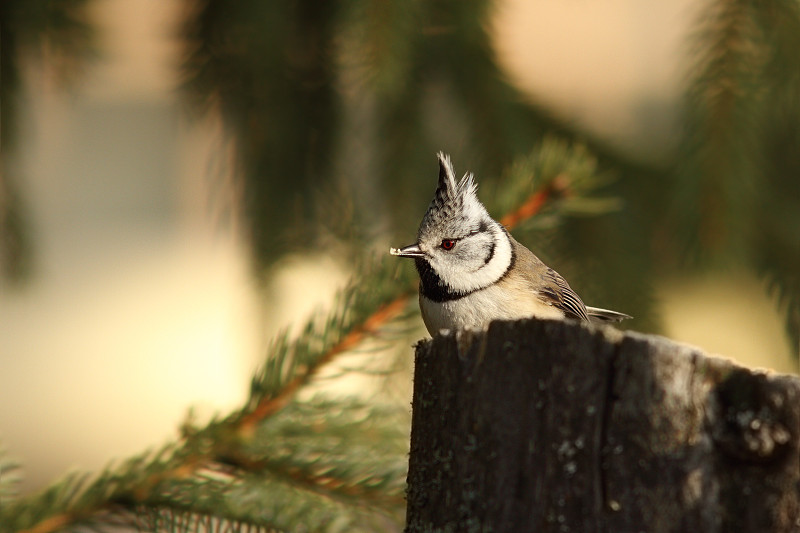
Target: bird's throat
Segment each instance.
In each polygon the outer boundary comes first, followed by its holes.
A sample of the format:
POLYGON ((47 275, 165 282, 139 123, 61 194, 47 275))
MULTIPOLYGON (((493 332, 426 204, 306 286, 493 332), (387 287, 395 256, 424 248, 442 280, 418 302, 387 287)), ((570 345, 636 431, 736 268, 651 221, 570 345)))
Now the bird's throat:
POLYGON ((434 302, 444 302, 458 299, 468 295, 470 292, 455 291, 446 284, 426 260, 421 258, 415 258, 415 264, 420 277, 420 290, 423 295, 434 302))

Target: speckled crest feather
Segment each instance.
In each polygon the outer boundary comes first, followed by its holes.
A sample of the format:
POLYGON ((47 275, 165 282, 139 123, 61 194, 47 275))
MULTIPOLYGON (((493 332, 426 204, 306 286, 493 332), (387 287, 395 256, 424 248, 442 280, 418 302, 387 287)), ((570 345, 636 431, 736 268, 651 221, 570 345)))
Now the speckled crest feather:
POLYGON ((471 173, 465 174, 460 181, 456 182, 454 170, 449 155, 439 151, 438 155, 439 165, 439 173, 437 189, 420 226, 420 234, 429 228, 455 222, 463 227, 473 221, 478 222, 484 215, 489 216, 477 196, 477 186, 471 173))

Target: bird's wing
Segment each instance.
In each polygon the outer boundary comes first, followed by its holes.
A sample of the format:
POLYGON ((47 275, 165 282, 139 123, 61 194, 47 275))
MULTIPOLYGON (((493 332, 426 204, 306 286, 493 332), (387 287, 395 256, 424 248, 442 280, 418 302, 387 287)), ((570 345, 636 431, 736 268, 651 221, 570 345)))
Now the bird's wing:
POLYGON ((528 288, 533 290, 540 301, 563 312, 566 317, 586 321, 590 320, 583 302, 577 294, 563 277, 554 270, 546 265, 532 252, 509 235, 514 250, 518 274, 526 280, 528 288))
POLYGON ((539 291, 539 296, 546 303, 555 307, 563 311, 567 317, 585 321, 590 321, 585 305, 577 294, 569 285, 565 279, 552 268, 546 267, 542 274, 543 287, 539 291))

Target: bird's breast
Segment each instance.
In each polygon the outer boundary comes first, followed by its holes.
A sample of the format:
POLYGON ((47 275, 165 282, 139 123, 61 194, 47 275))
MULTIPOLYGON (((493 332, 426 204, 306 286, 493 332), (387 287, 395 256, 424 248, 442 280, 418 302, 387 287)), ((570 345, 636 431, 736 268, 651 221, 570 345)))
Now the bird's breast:
POLYGON ((433 336, 443 329, 451 330, 468 328, 473 329, 485 329, 492 320, 515 320, 528 317, 547 318, 564 318, 563 312, 556 308, 546 304, 532 291, 509 291, 497 284, 457 299, 441 302, 433 301, 420 292, 420 306, 423 320, 429 333, 433 336))

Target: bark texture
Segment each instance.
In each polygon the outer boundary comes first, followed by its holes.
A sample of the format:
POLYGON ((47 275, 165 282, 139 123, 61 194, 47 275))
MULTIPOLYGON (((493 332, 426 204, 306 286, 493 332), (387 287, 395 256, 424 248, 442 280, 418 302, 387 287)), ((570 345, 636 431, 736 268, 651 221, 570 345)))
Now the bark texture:
POLYGON ((800 532, 800 378, 753 371, 663 338, 561 321, 529 320, 493 323, 487 332, 461 332, 421 342, 416 349, 411 446, 408 479, 407 531, 487 532, 800 532))

